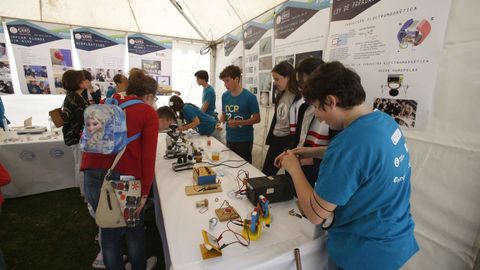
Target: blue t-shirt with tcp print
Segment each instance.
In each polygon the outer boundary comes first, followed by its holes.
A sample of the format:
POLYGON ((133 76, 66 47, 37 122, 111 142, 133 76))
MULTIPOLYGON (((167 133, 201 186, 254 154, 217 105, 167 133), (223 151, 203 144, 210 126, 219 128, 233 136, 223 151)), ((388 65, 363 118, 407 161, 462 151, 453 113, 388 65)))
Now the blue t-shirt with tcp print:
POLYGON ((225 113, 226 118, 227 122, 226 133, 226 140, 229 142, 248 142, 253 141, 253 125, 238 126, 232 128, 228 126, 228 121, 232 119, 239 120, 243 120, 250 119, 252 115, 259 112, 259 107, 256 96, 246 89, 243 89, 241 93, 237 96, 233 96, 230 91, 226 91, 222 96, 222 112, 225 113))
POLYGON ((411 170, 409 152, 404 137, 397 124, 391 117, 380 111, 374 111, 359 118, 354 121, 331 140, 320 167, 320 171, 315 187, 315 191, 320 197, 329 202, 337 205, 335 212, 335 222, 330 230, 327 245, 329 256, 339 267, 346 269, 364 269, 375 270, 398 269, 419 250, 418 246, 413 234, 414 224, 410 211, 410 184, 411 170))

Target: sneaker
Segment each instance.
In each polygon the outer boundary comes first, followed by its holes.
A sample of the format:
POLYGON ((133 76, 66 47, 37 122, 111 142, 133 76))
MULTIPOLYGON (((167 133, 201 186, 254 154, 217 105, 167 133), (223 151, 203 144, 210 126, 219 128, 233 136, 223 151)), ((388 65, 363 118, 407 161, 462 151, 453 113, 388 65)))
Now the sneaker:
MULTIPOLYGON (((153 270, 155 267, 157 263, 157 257, 155 256, 150 256, 152 257, 148 258, 146 264, 147 262, 146 270, 153 270)), ((129 262, 127 262, 125 266, 125 270, 131 270, 132 268, 131 263, 129 262)))
POLYGON ((92 267, 96 269, 106 269, 106 267, 103 260, 103 256, 102 252, 99 252, 96 257, 92 264, 92 267))

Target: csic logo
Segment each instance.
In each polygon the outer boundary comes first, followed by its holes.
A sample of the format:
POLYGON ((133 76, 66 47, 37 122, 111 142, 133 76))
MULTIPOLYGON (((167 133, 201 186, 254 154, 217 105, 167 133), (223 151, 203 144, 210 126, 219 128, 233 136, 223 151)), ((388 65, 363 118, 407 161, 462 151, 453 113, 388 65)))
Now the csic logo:
POLYGON ((30 34, 31 32, 30 33, 30 28, 28 27, 24 27, 20 26, 19 28, 18 26, 18 34, 30 34))
POLYGON ((289 19, 290 17, 290 10, 286 9, 288 10, 285 10, 277 16, 276 20, 276 24, 280 24, 282 21, 283 20, 289 19))
POLYGON ((79 39, 85 41, 92 41, 93 39, 93 37, 91 33, 76 33, 75 35, 75 39, 79 39))
POLYGON ((136 44, 138 45, 142 45, 144 44, 144 40, 142 39, 135 39, 131 38, 129 41, 130 44, 132 45, 136 44))

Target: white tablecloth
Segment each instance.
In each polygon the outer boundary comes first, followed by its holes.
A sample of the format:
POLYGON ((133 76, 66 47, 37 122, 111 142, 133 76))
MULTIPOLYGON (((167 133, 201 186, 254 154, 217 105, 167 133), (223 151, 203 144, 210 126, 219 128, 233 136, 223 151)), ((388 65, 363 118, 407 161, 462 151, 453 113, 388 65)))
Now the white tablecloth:
POLYGON ((0 144, 0 161, 10 174, 13 179, 9 185, 2 187, 2 192, 6 198, 12 198, 52 191, 76 186, 74 179, 74 161, 72 151, 69 147, 64 144, 62 135, 52 136, 47 138, 47 134, 39 135, 26 135, 14 136, 20 140, 13 142, 9 142, 0 144))
MULTIPOLYGON (((219 207, 224 200, 228 200, 244 219, 254 206, 245 198, 241 200, 234 198, 231 194, 232 190, 238 189, 235 179, 238 169, 234 169, 223 166, 213 167, 222 182, 223 192, 203 195, 185 196, 184 187, 193 183, 191 170, 179 172, 174 172, 171 167, 171 163, 176 160, 165 160, 163 156, 166 147, 165 142, 165 134, 160 134, 159 139, 156 169, 156 185, 162 210, 157 209, 157 222, 161 235, 164 228, 166 235, 171 262, 174 269, 295 269, 295 263, 293 253, 294 248, 300 248, 303 269, 323 269, 328 261, 325 246, 326 236, 324 235, 314 240, 302 232, 302 222, 308 222, 308 220, 290 216, 287 211, 296 207, 294 200, 271 204, 272 223, 270 227, 263 231, 260 240, 252 241, 249 247, 244 247, 238 244, 234 244, 223 249, 223 256, 203 261, 199 248, 199 244, 203 243, 201 230, 205 229, 217 237, 226 229, 226 222, 218 224, 214 230, 209 230, 208 220, 215 216, 214 209, 219 207), (207 198, 210 205, 208 212, 201 214, 195 206, 195 202, 207 198), (215 198, 220 199, 216 203, 215 198)), ((198 145, 203 146, 208 154, 213 150, 223 150, 228 148, 212 138, 212 147, 206 147, 206 137, 195 136, 191 139, 198 145)), ((250 177, 262 176, 261 172, 248 163, 240 168, 249 171, 250 177)), ((231 151, 221 152, 221 161, 241 159, 231 151)), ((234 241, 233 235, 226 232, 220 244, 234 241)), ((234 225, 230 228, 240 233, 241 227, 234 225)), ((240 165, 232 162, 228 165, 240 165)))

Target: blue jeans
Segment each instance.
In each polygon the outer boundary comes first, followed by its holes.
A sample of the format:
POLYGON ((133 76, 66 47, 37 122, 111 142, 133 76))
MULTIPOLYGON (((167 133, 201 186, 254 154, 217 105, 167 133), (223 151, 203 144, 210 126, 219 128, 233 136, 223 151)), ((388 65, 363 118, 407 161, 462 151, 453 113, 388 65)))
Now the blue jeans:
MULTIPOLYGON (((146 267, 145 242, 144 217, 144 212, 142 211, 140 218, 140 224, 135 227, 109 228, 101 228, 101 242, 104 262, 108 269, 116 270, 119 269, 124 270, 124 267, 122 245, 123 237, 125 237, 127 246, 128 257, 130 262, 132 265, 132 270, 144 270, 146 267)), ((95 211, 97 210, 101 187, 107 170, 101 169, 88 169, 84 171, 84 177, 85 197, 88 203, 90 203, 95 211)), ((119 178, 119 173, 113 173, 112 178, 119 178)))
POLYGON ((132 270, 145 270, 146 268, 145 234, 144 223, 144 214, 142 210, 140 217, 140 224, 135 227, 107 228, 102 228, 101 236, 103 256, 104 262, 108 269, 117 270, 124 270, 125 268, 123 260, 122 244, 123 236, 126 240, 128 258, 132 266, 132 270))

